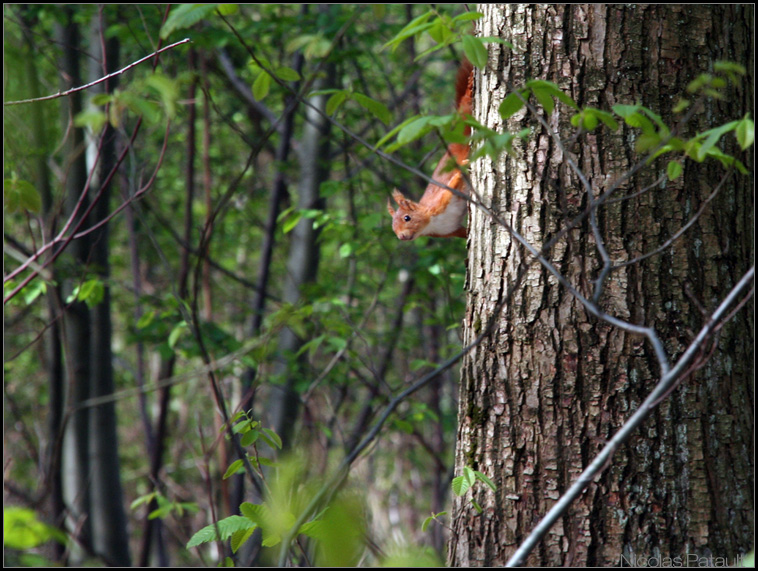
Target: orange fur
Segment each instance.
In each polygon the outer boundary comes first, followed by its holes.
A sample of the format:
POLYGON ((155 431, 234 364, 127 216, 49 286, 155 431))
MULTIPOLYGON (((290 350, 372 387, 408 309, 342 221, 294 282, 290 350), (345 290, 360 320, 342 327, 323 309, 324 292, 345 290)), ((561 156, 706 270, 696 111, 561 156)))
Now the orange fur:
MULTIPOLYGON (((427 187, 418 203, 408 199, 395 189, 392 195, 399 208, 394 209, 388 200, 388 211, 392 217, 392 228, 400 240, 412 240, 421 235, 436 237, 467 237, 467 230, 462 224, 467 208, 465 199, 450 192, 445 186, 456 190, 464 194, 468 194, 468 188, 459 167, 468 163, 469 148, 468 144, 452 143, 432 174, 432 181, 427 187)), ((472 108, 473 66, 468 61, 464 61, 459 70, 456 82, 456 108, 462 115, 470 115, 472 108)), ((470 135, 470 127, 466 126, 465 135, 470 135)))

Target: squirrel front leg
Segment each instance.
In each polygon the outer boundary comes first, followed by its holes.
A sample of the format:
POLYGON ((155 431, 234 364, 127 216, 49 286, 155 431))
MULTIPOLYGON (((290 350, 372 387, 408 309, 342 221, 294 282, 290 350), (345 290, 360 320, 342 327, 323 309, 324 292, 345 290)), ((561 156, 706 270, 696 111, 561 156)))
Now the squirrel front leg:
MULTIPOLYGON (((445 212, 453 196, 453 193, 441 187, 439 187, 441 191, 441 197, 432 205, 428 209, 430 216, 436 216, 445 212)), ((447 187, 459 190, 460 183, 462 182, 462 173, 457 169, 449 181, 445 183, 447 187)))

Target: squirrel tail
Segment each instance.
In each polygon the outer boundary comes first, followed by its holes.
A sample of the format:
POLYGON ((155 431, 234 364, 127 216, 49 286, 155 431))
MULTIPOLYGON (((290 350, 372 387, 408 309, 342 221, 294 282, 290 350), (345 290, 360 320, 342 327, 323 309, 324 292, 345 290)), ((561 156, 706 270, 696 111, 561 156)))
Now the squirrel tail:
POLYGON ((472 111, 473 83, 473 66, 466 58, 462 62, 457 75, 455 87, 455 100, 456 108, 462 115, 470 115, 472 111))
MULTIPOLYGON (((455 85, 455 102, 457 111, 465 116, 470 116, 472 112, 473 84, 473 66, 466 58, 462 62, 457 75, 455 85)), ((460 165, 468 158, 469 150, 468 144, 453 143, 448 146, 449 151, 460 165)), ((471 133, 471 126, 465 126, 464 135, 468 137, 471 133)))

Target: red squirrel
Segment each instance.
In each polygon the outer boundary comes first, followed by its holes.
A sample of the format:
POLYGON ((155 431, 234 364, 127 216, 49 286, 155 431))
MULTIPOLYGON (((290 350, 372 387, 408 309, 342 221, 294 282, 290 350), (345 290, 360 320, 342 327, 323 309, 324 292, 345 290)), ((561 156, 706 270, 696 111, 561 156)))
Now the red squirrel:
MULTIPOLYGON (((468 163, 469 144, 452 143, 433 172, 432 179, 418 203, 408 199, 395 188, 392 195, 399 207, 395 210, 388 199, 388 212, 392 217, 392 229, 400 240, 412 240, 419 236, 442 237, 467 237, 467 228, 462 225, 467 209, 466 200, 435 183, 440 183, 468 195, 469 189, 459 168, 450 168, 452 159, 458 165, 464 165, 468 163)), ((473 65, 465 59, 457 74, 455 99, 458 112, 465 116, 472 113, 473 65)), ((464 132, 468 136, 472 130, 467 125, 464 132)))

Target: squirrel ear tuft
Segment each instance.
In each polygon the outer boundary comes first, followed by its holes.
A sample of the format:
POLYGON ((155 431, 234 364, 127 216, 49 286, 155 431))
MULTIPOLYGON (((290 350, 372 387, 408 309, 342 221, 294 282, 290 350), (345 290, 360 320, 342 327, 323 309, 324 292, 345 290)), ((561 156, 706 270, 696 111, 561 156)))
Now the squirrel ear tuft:
POLYGON ((392 196, 395 201, 400 205, 403 204, 401 203, 408 200, 405 197, 397 188, 393 189, 392 196))
POLYGON ((387 206, 387 208, 390 215, 394 217, 395 211, 393 207, 392 206, 391 201, 388 197, 387 206))

